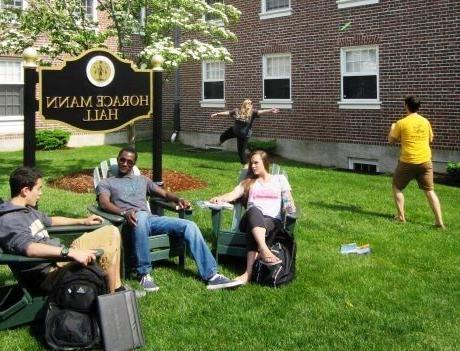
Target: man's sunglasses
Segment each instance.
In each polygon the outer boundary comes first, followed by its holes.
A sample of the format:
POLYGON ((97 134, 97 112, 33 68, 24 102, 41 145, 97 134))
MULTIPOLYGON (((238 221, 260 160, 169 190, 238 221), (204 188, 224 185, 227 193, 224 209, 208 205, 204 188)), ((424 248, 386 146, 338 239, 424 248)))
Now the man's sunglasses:
POLYGON ((135 162, 132 160, 121 157, 121 158, 118 159, 118 163, 122 164, 126 164, 125 163, 129 166, 134 166, 135 162))

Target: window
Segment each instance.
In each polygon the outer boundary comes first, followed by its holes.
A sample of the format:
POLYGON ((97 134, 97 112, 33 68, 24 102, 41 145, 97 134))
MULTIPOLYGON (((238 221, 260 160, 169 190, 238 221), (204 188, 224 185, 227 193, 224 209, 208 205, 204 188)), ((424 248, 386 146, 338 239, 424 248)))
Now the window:
POLYGON ((292 107, 291 94, 291 56, 288 52, 283 54, 268 54, 263 56, 263 100, 261 103, 262 108, 271 107, 285 107, 290 108, 292 107))
POLYGON ((0 0, 0 8, 12 8, 23 9, 24 4, 22 0, 0 0))
POLYGON ((225 103, 224 100, 224 93, 225 71, 225 62, 203 62, 202 66, 203 94, 203 100, 201 103, 202 107, 223 107, 225 103))
POLYGON ((342 48, 341 53, 341 64, 342 98, 338 105, 342 108, 380 109, 379 92, 378 48, 374 46, 371 47, 362 47, 342 48))
POLYGON ((349 167, 348 168, 355 171, 363 173, 375 174, 379 172, 379 162, 376 160, 372 160, 357 158, 348 158, 349 167))
POLYGON ((86 14, 86 18, 91 21, 97 21, 96 4, 96 0, 82 0, 82 4, 83 8, 84 9, 86 14))
MULTIPOLYGON (((206 14, 205 17, 205 21, 214 21, 218 22, 221 21, 220 17, 219 17, 216 15, 210 14, 206 14)), ((206 0, 206 3, 212 6, 213 4, 218 3, 224 3, 224 0, 206 0)))
POLYGON ((1 133, 9 133, 21 131, 23 118, 23 72, 21 60, 4 60, 6 59, 0 61, 0 129, 1 133))
POLYGON ((374 4, 379 3, 379 0, 337 0, 336 2, 338 6, 339 9, 354 7, 359 6, 374 4))
POLYGON ((266 19, 292 15, 291 14, 292 12, 290 5, 290 0, 262 0, 261 8, 261 12, 259 15, 260 19, 266 19))

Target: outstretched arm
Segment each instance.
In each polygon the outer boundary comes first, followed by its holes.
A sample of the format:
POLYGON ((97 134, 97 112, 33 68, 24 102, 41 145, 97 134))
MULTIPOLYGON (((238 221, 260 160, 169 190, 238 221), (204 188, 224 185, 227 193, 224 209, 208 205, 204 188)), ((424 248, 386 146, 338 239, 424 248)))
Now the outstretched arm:
POLYGON ((228 111, 221 111, 223 112, 219 112, 211 114, 211 118, 217 117, 220 116, 229 116, 230 114, 230 112, 228 111))
POLYGON ((277 108, 270 108, 272 109, 259 110, 257 111, 258 115, 259 116, 267 114, 275 114, 279 113, 279 109, 277 108))
POLYGON ((242 195, 243 197, 244 188, 240 184, 234 188, 231 192, 218 196, 214 197, 209 200, 211 203, 230 202, 239 199, 242 195))
POLYGON ((102 223, 103 219, 99 216, 93 214, 85 218, 70 218, 66 217, 56 216, 51 217, 51 224, 52 226, 61 225, 92 225, 102 223))

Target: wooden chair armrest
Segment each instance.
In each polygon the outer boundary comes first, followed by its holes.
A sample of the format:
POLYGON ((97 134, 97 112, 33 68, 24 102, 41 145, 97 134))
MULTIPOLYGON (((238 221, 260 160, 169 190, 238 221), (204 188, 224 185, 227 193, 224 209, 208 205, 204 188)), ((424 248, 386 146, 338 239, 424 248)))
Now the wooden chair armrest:
MULTIPOLYGON (((72 261, 72 258, 68 257, 48 257, 44 258, 34 257, 30 257, 19 255, 3 253, 0 253, 0 264, 4 264, 27 263, 35 263, 58 262, 63 262, 72 261)), ((96 249, 96 258, 102 256, 104 252, 103 249, 96 249)))
POLYGON ((103 218, 116 226, 125 222, 125 218, 119 215, 113 214, 105 211, 97 205, 88 205, 87 208, 91 213, 101 216, 103 218))
POLYGON ((165 201, 159 198, 151 198, 149 199, 151 208, 159 207, 163 209, 178 213, 180 218, 186 218, 186 219, 191 217, 193 212, 192 208, 183 209, 179 209, 175 203, 165 201))
POLYGON ((47 230, 50 235, 75 235, 82 234, 86 232, 89 232, 100 228, 111 223, 106 220, 102 221, 104 222, 98 224, 92 225, 69 225, 53 226, 47 227, 47 230))

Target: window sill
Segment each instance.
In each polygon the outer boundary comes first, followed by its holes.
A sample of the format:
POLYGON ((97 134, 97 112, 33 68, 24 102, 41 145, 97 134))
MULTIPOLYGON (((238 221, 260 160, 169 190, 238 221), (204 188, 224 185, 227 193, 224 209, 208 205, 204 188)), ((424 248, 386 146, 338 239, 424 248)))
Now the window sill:
POLYGON ((268 108, 290 109, 292 109, 293 101, 291 100, 261 100, 260 103, 261 108, 265 109, 268 108))
POLYGON ((283 9, 271 11, 267 12, 259 13, 260 20, 282 17, 286 16, 290 16, 292 13, 292 9, 290 8, 288 9, 283 9))
POLYGON ((338 9, 342 9, 360 6, 369 5, 379 3, 379 0, 338 0, 336 1, 338 8, 338 9))
POLYGON ((200 101, 200 103, 201 107, 208 108, 225 108, 225 100, 207 100, 209 101, 204 100, 202 101, 200 101))
POLYGON ((339 109, 380 109, 381 107, 381 102, 379 101, 338 101, 339 109))

